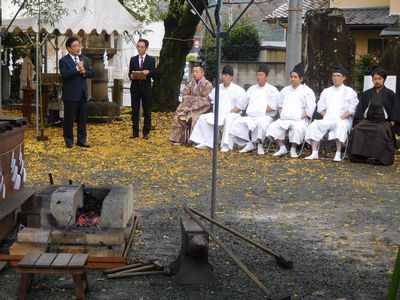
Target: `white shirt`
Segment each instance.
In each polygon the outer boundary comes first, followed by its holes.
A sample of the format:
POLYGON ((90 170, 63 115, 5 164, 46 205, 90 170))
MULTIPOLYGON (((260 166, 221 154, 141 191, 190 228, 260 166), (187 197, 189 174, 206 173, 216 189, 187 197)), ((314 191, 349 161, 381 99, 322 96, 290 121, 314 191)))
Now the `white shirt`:
POLYGON ((308 117, 311 118, 315 109, 316 105, 316 100, 314 92, 307 86, 302 84, 295 88, 291 85, 286 87, 282 89, 280 102, 277 107, 282 108, 280 119, 285 120, 301 120, 303 112, 306 112, 308 117))
MULTIPOLYGON (((245 90, 236 84, 231 81, 230 86, 226 87, 221 83, 219 86, 219 96, 218 117, 218 121, 219 125, 223 125, 224 120, 226 115, 230 113, 232 109, 236 107, 244 111, 244 107, 241 104, 241 99, 245 94, 245 90)), ((215 104, 215 87, 210 94, 209 97, 213 105, 215 104)), ((213 106, 213 111, 215 112, 215 106, 213 106)))
POLYGON ((351 88, 343 84, 338 87, 332 86, 323 90, 321 94, 320 99, 317 104, 318 108, 317 110, 319 113, 325 110, 326 112, 323 119, 331 121, 338 121, 342 119, 340 117, 343 113, 348 112, 353 115, 355 111, 357 105, 359 101, 356 92, 351 88))
POLYGON ((276 115, 276 111, 278 107, 278 103, 280 98, 279 90, 275 87, 267 83, 261 88, 258 84, 252 86, 247 90, 246 94, 243 98, 243 102, 244 106, 247 106, 246 110, 246 114, 251 117, 258 117, 269 116, 273 117, 276 115), (268 106, 275 111, 266 113, 266 111, 268 106))

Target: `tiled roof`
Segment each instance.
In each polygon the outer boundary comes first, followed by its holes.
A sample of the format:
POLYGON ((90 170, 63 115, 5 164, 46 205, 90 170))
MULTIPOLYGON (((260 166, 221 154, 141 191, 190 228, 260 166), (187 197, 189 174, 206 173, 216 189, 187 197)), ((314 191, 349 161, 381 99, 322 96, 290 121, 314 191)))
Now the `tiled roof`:
MULTIPOLYGON (((391 25, 396 23, 397 16, 389 16, 389 8, 385 7, 380 7, 376 8, 352 8, 342 9, 345 19, 347 24, 352 27, 381 26, 386 26, 391 25)), ((265 17, 264 21, 271 22, 277 19, 283 22, 287 22, 288 12, 288 1, 276 9, 270 14, 265 17)), ((324 9, 329 7, 329 0, 303 0, 303 18, 308 10, 324 9)))
MULTIPOLYGON (((329 6, 329 0, 303 0, 303 9, 302 13, 304 18, 306 12, 309 10, 317 9, 321 9, 328 8, 329 6)), ((289 1, 288 0, 283 4, 277 8, 270 14, 265 17, 266 22, 267 21, 275 19, 280 19, 280 20, 284 19, 286 20, 288 16, 289 1)))
POLYGON ((351 26, 364 26, 369 25, 376 26, 380 25, 385 26, 394 24, 397 20, 397 16, 389 16, 389 8, 365 8, 359 9, 353 8, 355 9, 343 9, 345 19, 347 24, 351 26))

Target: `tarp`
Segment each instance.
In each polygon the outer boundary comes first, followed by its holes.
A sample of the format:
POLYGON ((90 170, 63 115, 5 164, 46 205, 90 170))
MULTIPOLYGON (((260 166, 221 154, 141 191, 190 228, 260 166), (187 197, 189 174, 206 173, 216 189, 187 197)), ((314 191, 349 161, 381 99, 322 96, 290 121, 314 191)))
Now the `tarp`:
MULTIPOLYGON (((74 34, 81 32, 90 33, 95 32, 99 34, 104 33, 110 34, 114 32, 121 34, 127 32, 131 34, 141 31, 141 22, 137 20, 120 4, 118 0, 64 0, 62 5, 68 10, 68 15, 63 15, 59 21, 53 25, 41 22, 40 27, 41 31, 49 33, 74 34)), ((36 17, 22 17, 23 10, 15 20, 8 31, 12 33, 27 32, 36 32, 38 27, 36 17)), ((12 19, 3 19, 2 30, 6 28, 12 19)))

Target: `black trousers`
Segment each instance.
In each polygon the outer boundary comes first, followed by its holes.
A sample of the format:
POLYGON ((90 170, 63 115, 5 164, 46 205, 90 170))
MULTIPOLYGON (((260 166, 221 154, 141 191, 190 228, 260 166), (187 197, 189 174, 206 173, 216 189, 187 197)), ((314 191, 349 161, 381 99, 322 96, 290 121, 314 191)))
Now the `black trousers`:
POLYGON ((150 133, 151 127, 151 95, 152 97, 151 90, 143 90, 140 88, 135 92, 131 92, 131 96, 132 118, 132 122, 133 136, 139 136, 139 120, 140 104, 142 104, 144 119, 143 130, 143 135, 150 133))
POLYGON ((64 139, 66 143, 72 145, 74 141, 73 130, 73 123, 76 117, 77 123, 77 144, 86 144, 87 134, 86 130, 87 118, 87 102, 83 94, 81 98, 78 102, 64 101, 64 112, 63 129, 64 139))

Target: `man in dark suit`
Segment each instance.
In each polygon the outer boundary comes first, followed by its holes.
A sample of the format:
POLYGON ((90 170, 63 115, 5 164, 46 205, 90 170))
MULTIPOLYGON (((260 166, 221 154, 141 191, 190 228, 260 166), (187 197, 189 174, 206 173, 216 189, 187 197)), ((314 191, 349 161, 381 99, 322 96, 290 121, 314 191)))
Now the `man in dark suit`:
POLYGON ((139 118, 140 104, 142 101, 142 106, 144 115, 143 138, 148 140, 151 127, 151 78, 154 78, 155 70, 155 58, 147 54, 146 54, 149 44, 148 40, 140 39, 137 43, 137 49, 139 54, 131 58, 129 68, 129 76, 131 80, 131 85, 130 89, 131 95, 132 119, 132 125, 133 133, 131 138, 139 138, 139 118))
POLYGON ((87 105, 88 91, 86 78, 93 77, 93 71, 86 56, 80 55, 80 41, 75 37, 69 37, 66 42, 66 47, 69 53, 59 60, 59 67, 63 83, 62 94, 62 98, 64 105, 64 112, 63 133, 65 142, 67 148, 72 148, 74 140, 73 133, 73 122, 76 118, 78 123, 77 130, 77 145, 81 147, 91 147, 87 143, 86 122, 87 124, 87 105))

